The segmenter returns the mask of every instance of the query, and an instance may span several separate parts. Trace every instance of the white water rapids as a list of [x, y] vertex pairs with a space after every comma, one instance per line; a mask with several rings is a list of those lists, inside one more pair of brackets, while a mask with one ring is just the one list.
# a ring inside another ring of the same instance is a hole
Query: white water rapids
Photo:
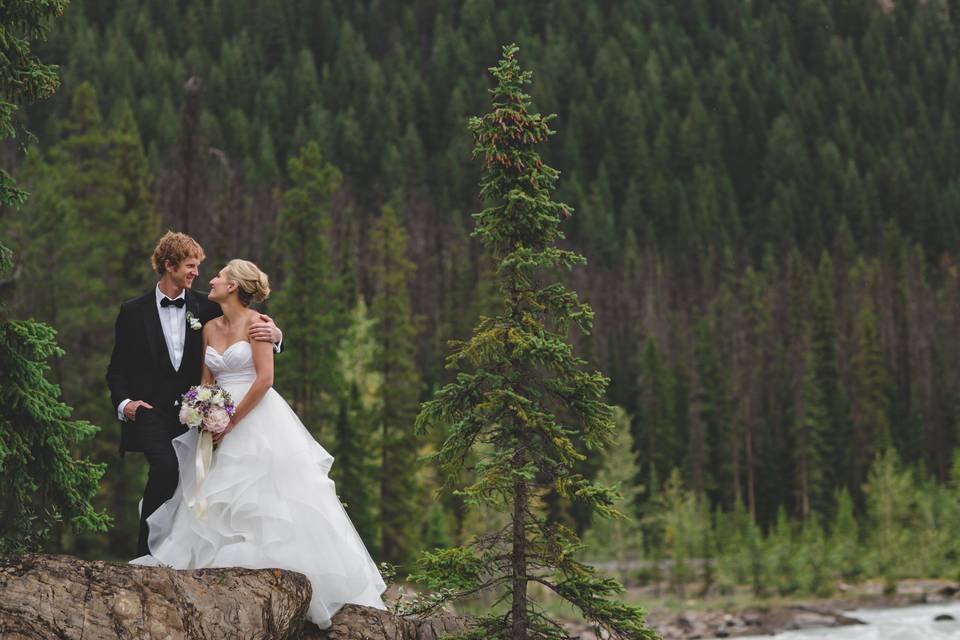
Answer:
[[[876, 609], [861, 609], [843, 612], [846, 616], [860, 620], [867, 624], [833, 628], [785, 632], [771, 636], [751, 636], [757, 638], [775, 638], [779, 640], [921, 640], [960, 639], [960, 603], [952, 603], [920, 605], [907, 607]], [[937, 622], [933, 619], [942, 614], [953, 616], [954, 621]]]

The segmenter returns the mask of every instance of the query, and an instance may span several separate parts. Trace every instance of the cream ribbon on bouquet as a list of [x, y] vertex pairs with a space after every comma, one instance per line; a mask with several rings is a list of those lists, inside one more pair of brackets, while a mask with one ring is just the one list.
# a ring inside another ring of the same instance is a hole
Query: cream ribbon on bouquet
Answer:
[[212, 434], [223, 434], [235, 410], [235, 406], [229, 393], [217, 385], [199, 385], [190, 388], [181, 398], [180, 423], [197, 428], [199, 432], [195, 460], [196, 479], [193, 495], [188, 499], [187, 506], [194, 510], [199, 519], [205, 519], [207, 512], [207, 500], [202, 494], [202, 485], [211, 468], [213, 448]]
[[212, 461], [213, 444], [211, 431], [200, 429], [195, 459], [195, 489], [193, 495], [188, 502], [188, 507], [194, 509], [198, 519], [205, 520], [207, 511], [207, 502], [206, 497], [201, 495], [201, 491], [204, 480], [210, 468]]

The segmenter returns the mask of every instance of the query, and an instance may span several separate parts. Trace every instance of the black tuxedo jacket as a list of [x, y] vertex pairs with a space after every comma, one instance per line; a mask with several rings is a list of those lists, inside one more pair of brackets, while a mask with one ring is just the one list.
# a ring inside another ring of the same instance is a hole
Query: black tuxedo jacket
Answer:
[[[200, 383], [202, 357], [202, 331], [191, 328], [188, 321], [185, 329], [184, 350], [179, 370], [175, 370], [171, 364], [157, 309], [155, 288], [145, 294], [122, 304], [115, 326], [115, 341], [106, 376], [114, 412], [124, 399], [144, 400], [160, 412], [176, 417], [178, 409], [174, 404], [189, 387]], [[185, 307], [201, 324], [223, 314], [220, 306], [208, 300], [206, 294], [185, 289]], [[135, 422], [122, 422], [120, 450], [139, 451], [134, 435]]]

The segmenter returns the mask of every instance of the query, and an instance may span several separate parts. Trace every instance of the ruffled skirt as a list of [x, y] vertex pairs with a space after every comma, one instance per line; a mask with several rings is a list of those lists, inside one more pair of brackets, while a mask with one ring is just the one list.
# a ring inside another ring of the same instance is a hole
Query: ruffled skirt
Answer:
[[[194, 428], [172, 441], [180, 466], [180, 484], [175, 495], [148, 518], [151, 555], [133, 560], [135, 564], [162, 564], [178, 569], [221, 567], [268, 568], [290, 569], [307, 575], [313, 591], [307, 618], [322, 628], [327, 628], [334, 613], [347, 602], [385, 609], [380, 596], [386, 589], [383, 579], [336, 495], [334, 483], [327, 477], [334, 458], [316, 442], [283, 398], [271, 388], [258, 405], [227, 435], [213, 453], [211, 466], [201, 485], [197, 486], [196, 454], [199, 438]], [[238, 404], [250, 384], [223, 384]]]

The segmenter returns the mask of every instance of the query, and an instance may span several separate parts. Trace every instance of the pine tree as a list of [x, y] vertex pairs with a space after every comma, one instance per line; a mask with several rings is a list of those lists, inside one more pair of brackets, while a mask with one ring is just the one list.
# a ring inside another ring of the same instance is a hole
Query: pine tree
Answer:
[[768, 583], [776, 588], [776, 592], [781, 596], [790, 594], [795, 592], [799, 586], [792, 561], [794, 554], [791, 525], [785, 508], [781, 505], [778, 509], [775, 524], [769, 531], [765, 544], [766, 569], [769, 576]]
[[718, 488], [715, 473], [718, 469], [710, 462], [717, 458], [715, 450], [719, 444], [715, 434], [719, 433], [727, 414], [726, 410], [727, 396], [726, 391], [727, 377], [723, 376], [716, 358], [715, 347], [708, 317], [702, 317], [697, 323], [695, 329], [694, 363], [697, 380], [693, 398], [694, 409], [692, 418], [691, 439], [689, 445], [692, 488], [699, 498], [704, 498], [708, 495], [714, 495]]
[[376, 345], [373, 334], [374, 320], [370, 318], [362, 296], [358, 296], [347, 328], [339, 348], [339, 370], [344, 382], [345, 390], [339, 398], [339, 410], [335, 431], [335, 464], [331, 473], [337, 484], [339, 497], [344, 503], [353, 523], [372, 556], [379, 557], [380, 528], [377, 506], [379, 459], [376, 454], [377, 435], [374, 431], [374, 419], [378, 411], [382, 377], [374, 368]]
[[[852, 494], [858, 498], [862, 497], [859, 490], [875, 453], [892, 445], [889, 417], [891, 383], [882, 350], [876, 308], [870, 289], [866, 289], [856, 317], [854, 330], [856, 343], [853, 358], [853, 387], [851, 413], [853, 456], [847, 486], [852, 487]], [[857, 271], [863, 273], [867, 268], [862, 262], [858, 262]]]
[[290, 360], [277, 370], [277, 387], [290, 397], [297, 414], [315, 435], [320, 434], [325, 426], [332, 426], [336, 418], [338, 398], [343, 392], [337, 361], [337, 352], [347, 321], [339, 291], [340, 284], [333, 268], [328, 236], [331, 224], [330, 199], [340, 186], [342, 178], [337, 168], [324, 161], [316, 142], [310, 142], [287, 164], [292, 184], [283, 194], [278, 223], [279, 231], [276, 242], [276, 253], [282, 257], [278, 290], [274, 296], [272, 307], [277, 316], [283, 318], [286, 340], [297, 346], [289, 351]]
[[844, 487], [836, 492], [834, 500], [836, 511], [830, 530], [828, 545], [829, 565], [839, 574], [839, 578], [845, 581], [856, 580], [862, 575], [861, 559], [863, 552], [859, 533], [860, 529], [854, 511], [854, 504], [849, 492]]
[[[811, 297], [811, 338], [810, 345], [813, 361], [813, 372], [824, 412], [821, 431], [825, 457], [825, 487], [839, 485], [846, 480], [845, 464], [850, 445], [849, 415], [839, 370], [837, 347], [838, 339], [834, 299], [834, 270], [830, 255], [824, 252], [819, 263]], [[823, 498], [825, 507], [831, 494], [827, 493]]]
[[585, 456], [572, 445], [580, 437], [589, 449], [605, 445], [613, 434], [612, 409], [602, 401], [607, 380], [600, 374], [583, 371], [586, 362], [574, 355], [565, 337], [571, 322], [589, 334], [594, 313], [552, 276], [555, 270], [584, 262], [579, 255], [553, 247], [562, 236], [558, 224], [570, 215], [570, 208], [549, 198], [559, 173], [543, 163], [534, 148], [551, 134], [548, 117], [530, 113], [530, 101], [522, 86], [530, 82], [530, 73], [519, 70], [516, 45], [508, 45], [492, 73], [497, 80], [492, 111], [469, 122], [475, 138], [475, 154], [485, 161], [480, 195], [491, 205], [478, 214], [475, 235], [488, 247], [497, 263], [502, 306], [498, 315], [482, 318], [470, 340], [455, 345], [448, 363], [459, 370], [456, 381], [441, 388], [420, 410], [418, 429], [447, 427], [450, 435], [436, 456], [442, 467], [455, 477], [468, 453], [478, 452], [477, 480], [464, 490], [471, 504], [505, 505], [511, 512], [507, 527], [485, 534], [467, 546], [423, 555], [416, 579], [438, 592], [424, 606], [425, 610], [481, 589], [497, 589], [511, 609], [479, 617], [477, 628], [463, 636], [468, 638], [559, 639], [568, 635], [529, 598], [528, 583], [539, 583], [573, 605], [611, 638], [652, 638], [655, 634], [644, 627], [642, 611], [607, 598], [623, 590], [615, 580], [599, 577], [594, 570], [573, 558], [580, 545], [572, 531], [543, 517], [541, 499], [545, 491], [556, 490], [561, 496], [589, 504], [599, 515], [613, 515], [614, 492], [573, 473], [574, 465]]
[[799, 586], [801, 592], [820, 597], [829, 596], [832, 590], [828, 564], [827, 546], [822, 526], [821, 527], [818, 513], [813, 513], [804, 519], [801, 527], [799, 539], [794, 548], [793, 563]]
[[915, 520], [913, 475], [909, 469], [902, 469], [899, 457], [894, 449], [889, 448], [877, 454], [870, 469], [864, 490], [867, 500], [867, 514], [870, 525], [870, 547], [876, 550], [870, 559], [870, 571], [885, 578], [885, 591], [890, 592], [895, 589], [896, 579], [903, 576], [901, 567], [905, 558], [915, 551], [909, 548], [908, 534]]
[[807, 351], [805, 367], [798, 399], [795, 407], [792, 434], [796, 475], [796, 491], [800, 516], [806, 517], [812, 512], [826, 507], [827, 476], [826, 463], [824, 450], [825, 431], [828, 427], [828, 415], [823, 397], [821, 386], [818, 382], [814, 356], [812, 351]]
[[634, 484], [646, 487], [646, 498], [652, 497], [660, 491], [659, 485], [666, 482], [676, 461], [674, 435], [674, 408], [672, 401], [674, 381], [670, 370], [662, 358], [652, 337], [648, 337], [644, 344], [641, 356], [641, 370], [637, 403], [637, 414], [632, 424], [633, 445], [639, 472]]
[[349, 396], [339, 398], [338, 414], [334, 432], [337, 464], [333, 475], [338, 487], [338, 496], [345, 506], [358, 533], [372, 555], [377, 555], [377, 531], [376, 514], [373, 508], [373, 495], [369, 480], [377, 472], [370, 459], [370, 441], [365, 422], [370, 419], [359, 408], [360, 400], [358, 387], [354, 384], [350, 386]]
[[[63, 350], [57, 346], [54, 329], [44, 323], [9, 318], [6, 299], [0, 300], [0, 554], [40, 549], [57, 523], [66, 517], [78, 531], [105, 531], [111, 520], [91, 505], [105, 468], [84, 457], [76, 458], [73, 449], [80, 442], [91, 438], [99, 429], [87, 421], [70, 419], [71, 408], [60, 401], [60, 388], [48, 381], [49, 358], [63, 356]], [[66, 1], [37, 4], [16, 4], [4, 7], [0, 28], [7, 36], [0, 40], [0, 57], [7, 61], [0, 73], [0, 140], [18, 135], [12, 119], [18, 104], [28, 104], [48, 97], [57, 89], [58, 79], [55, 66], [42, 64], [30, 51], [31, 41], [45, 39], [50, 20], [63, 14]], [[0, 206], [16, 208], [23, 205], [28, 196], [5, 171], [0, 170]], [[0, 243], [0, 292], [6, 298], [10, 288], [7, 278], [13, 266], [12, 252]]]
[[414, 362], [417, 328], [412, 311], [408, 283], [416, 267], [407, 257], [407, 234], [391, 204], [384, 207], [370, 234], [371, 271], [375, 291], [370, 313], [374, 319], [373, 334], [376, 344], [373, 367], [381, 377], [377, 413], [373, 422], [380, 433], [380, 496], [381, 552], [385, 561], [401, 565], [410, 561], [417, 548], [417, 539], [420, 531], [417, 468], [418, 440], [414, 435], [414, 425], [422, 383]]
[[[622, 494], [613, 505], [622, 512], [632, 510], [636, 495], [643, 489], [634, 485], [637, 469], [631, 446], [630, 417], [622, 408], [614, 406], [614, 415], [616, 432], [611, 444], [604, 453], [604, 462], [597, 476], [597, 482], [604, 486], [618, 487]], [[631, 560], [641, 552], [642, 536], [638, 521], [619, 518], [611, 519], [596, 519], [584, 537], [584, 543], [595, 553], [602, 554], [609, 553], [611, 558], [616, 561], [621, 579], [627, 578], [630, 572]]]
[[691, 577], [692, 570], [688, 561], [696, 556], [698, 551], [696, 537], [699, 532], [697, 525], [698, 510], [695, 495], [684, 487], [679, 470], [673, 469], [665, 484], [661, 497], [664, 525], [664, 544], [671, 560], [670, 569], [670, 588], [679, 596], [685, 596], [685, 586]]
[[739, 371], [743, 372], [742, 379], [738, 381], [739, 410], [738, 417], [743, 429], [746, 482], [746, 503], [752, 519], [757, 521], [757, 475], [758, 461], [762, 457], [757, 453], [763, 442], [764, 431], [758, 423], [765, 410], [764, 390], [768, 363], [767, 359], [771, 351], [770, 339], [772, 319], [770, 309], [770, 293], [763, 275], [748, 267], [744, 273], [741, 286], [742, 294], [742, 315], [743, 321]]

